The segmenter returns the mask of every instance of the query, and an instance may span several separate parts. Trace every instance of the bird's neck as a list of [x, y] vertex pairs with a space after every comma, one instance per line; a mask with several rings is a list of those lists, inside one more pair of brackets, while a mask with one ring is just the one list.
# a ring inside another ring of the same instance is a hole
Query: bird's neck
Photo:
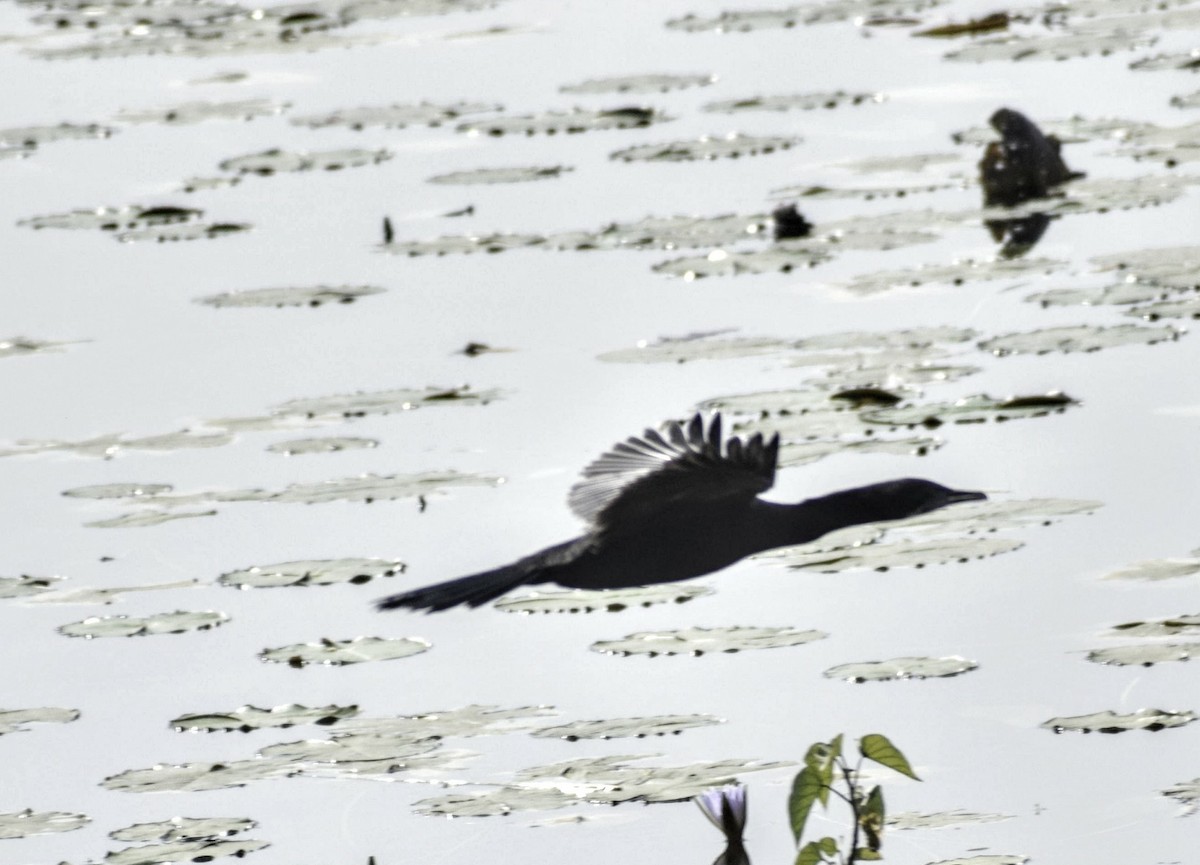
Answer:
[[868, 503], [847, 491], [806, 500], [796, 504], [779, 504], [759, 501], [760, 510], [757, 519], [771, 539], [773, 547], [790, 546], [808, 543], [839, 529], [888, 518], [883, 514], [876, 514]]

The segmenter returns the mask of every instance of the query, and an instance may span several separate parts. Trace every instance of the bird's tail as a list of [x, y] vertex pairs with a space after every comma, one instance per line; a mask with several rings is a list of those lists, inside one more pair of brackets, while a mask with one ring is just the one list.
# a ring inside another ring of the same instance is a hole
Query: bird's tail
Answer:
[[443, 610], [464, 604], [471, 607], [478, 607], [525, 583], [539, 581], [529, 568], [518, 563], [393, 595], [379, 599], [375, 604], [379, 610], [406, 608], [431, 612]]

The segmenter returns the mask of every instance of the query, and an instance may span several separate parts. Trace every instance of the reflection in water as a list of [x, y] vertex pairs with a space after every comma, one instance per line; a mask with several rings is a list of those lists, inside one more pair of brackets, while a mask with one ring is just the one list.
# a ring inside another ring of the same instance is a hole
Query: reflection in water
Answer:
[[[1082, 177], [1083, 173], [1070, 171], [1061, 156], [1061, 142], [1055, 137], [1046, 135], [1029, 119], [1012, 109], [1002, 108], [993, 113], [988, 122], [1001, 134], [1001, 141], [988, 144], [979, 166], [985, 207], [1012, 207], [1030, 200], [1047, 197], [1054, 188], [1069, 180]], [[1026, 216], [1003, 220], [989, 220], [984, 223], [995, 241], [1002, 244], [1000, 256], [1007, 259], [1023, 256], [1039, 241], [1054, 216], [1036, 213]]]
[[717, 788], [710, 789], [696, 796], [694, 800], [711, 823], [723, 832], [726, 838], [727, 845], [724, 851], [718, 856], [712, 865], [749, 865], [750, 860], [743, 843], [743, 835], [747, 814], [747, 789], [739, 784], [732, 784]]

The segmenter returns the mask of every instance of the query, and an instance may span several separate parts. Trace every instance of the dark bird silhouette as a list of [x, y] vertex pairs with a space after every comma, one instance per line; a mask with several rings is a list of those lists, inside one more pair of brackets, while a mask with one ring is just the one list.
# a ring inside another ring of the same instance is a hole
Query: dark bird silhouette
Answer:
[[678, 581], [717, 571], [753, 553], [812, 541], [836, 529], [858, 524], [906, 518], [958, 502], [985, 499], [984, 493], [953, 490], [924, 479], [902, 479], [846, 490], [794, 504], [776, 504], [757, 497], [773, 485], [779, 447], [778, 434], [765, 441], [760, 432], [749, 438], [723, 437], [720, 414], [713, 415], [707, 429], [699, 413], [686, 426], [673, 421], [662, 434], [652, 429], [619, 443], [588, 466], [568, 496], [571, 509], [589, 525], [582, 536], [537, 552], [506, 566], [386, 597], [376, 603], [380, 610], [404, 607], [433, 612], [461, 605], [478, 607], [521, 585], [553, 583], [569, 588], [612, 589]]

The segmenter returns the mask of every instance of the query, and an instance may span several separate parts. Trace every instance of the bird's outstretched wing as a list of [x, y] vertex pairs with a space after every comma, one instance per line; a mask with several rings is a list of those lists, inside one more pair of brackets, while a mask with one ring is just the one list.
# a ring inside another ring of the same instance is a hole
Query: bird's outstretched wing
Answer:
[[583, 479], [572, 488], [567, 502], [575, 513], [601, 531], [658, 515], [672, 508], [702, 506], [710, 502], [748, 500], [773, 486], [779, 445], [778, 434], [765, 442], [761, 432], [746, 440], [737, 437], [723, 438], [720, 413], [713, 415], [706, 431], [703, 417], [698, 413], [685, 425], [672, 421], [663, 433], [648, 429], [641, 435], [617, 444], [584, 469]]

